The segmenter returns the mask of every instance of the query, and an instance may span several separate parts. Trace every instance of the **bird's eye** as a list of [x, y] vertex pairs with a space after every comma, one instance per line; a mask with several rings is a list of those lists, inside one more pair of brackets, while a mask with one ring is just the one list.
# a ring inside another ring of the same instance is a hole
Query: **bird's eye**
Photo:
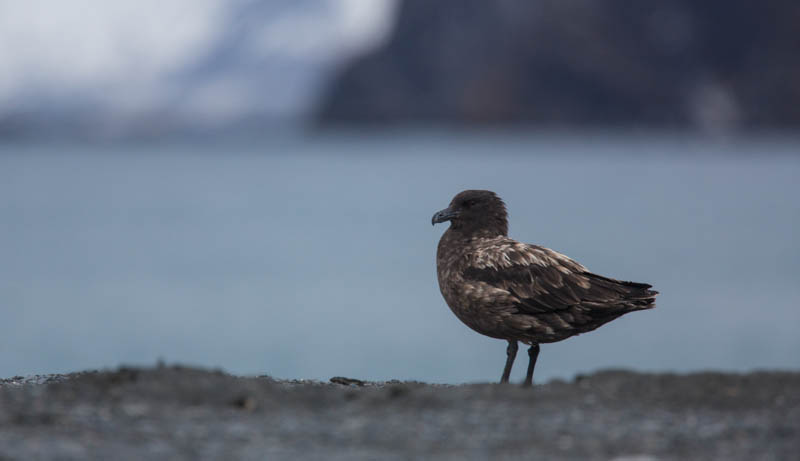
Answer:
[[477, 204], [477, 201], [473, 199], [472, 199], [465, 201], [464, 204], [463, 204], [465, 208], [469, 208]]

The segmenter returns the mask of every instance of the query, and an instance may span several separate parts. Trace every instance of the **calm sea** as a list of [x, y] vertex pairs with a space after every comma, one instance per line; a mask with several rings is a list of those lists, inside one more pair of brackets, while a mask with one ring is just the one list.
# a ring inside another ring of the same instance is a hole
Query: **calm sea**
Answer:
[[[372, 135], [264, 136], [200, 142], [100, 143], [33, 143], [0, 145], [0, 377], [70, 371], [163, 361], [222, 368], [233, 373], [323, 379], [338, 375], [377, 380], [397, 378], [450, 383], [498, 380], [505, 356], [505, 343], [473, 333], [452, 315], [437, 290], [434, 249], [445, 226], [431, 227], [430, 217], [461, 189], [492, 188], [506, 200], [511, 214], [511, 237], [560, 250], [602, 275], [651, 283], [662, 293], [656, 310], [630, 314], [594, 332], [543, 347], [537, 368], [537, 381], [610, 367], [665, 371], [800, 368], [800, 139], [773, 137], [715, 139], [665, 135], [483, 134], [428, 132]], [[514, 376], [520, 380], [526, 357], [520, 354]]]

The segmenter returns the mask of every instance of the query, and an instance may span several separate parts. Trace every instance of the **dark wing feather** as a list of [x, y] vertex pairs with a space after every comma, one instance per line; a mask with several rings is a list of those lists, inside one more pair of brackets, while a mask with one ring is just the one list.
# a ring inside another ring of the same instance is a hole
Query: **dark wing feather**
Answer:
[[[468, 267], [463, 274], [466, 279], [485, 283], [509, 292], [519, 301], [515, 304], [520, 312], [532, 314], [553, 313], [579, 306], [594, 311], [604, 311], [611, 315], [618, 315], [623, 312], [653, 307], [653, 302], [657, 292], [650, 290], [650, 285], [616, 280], [590, 273], [581, 266], [565, 256], [545, 248], [517, 243], [512, 248], [507, 245], [484, 248], [484, 252], [494, 252], [482, 258], [496, 263]], [[530, 252], [527, 258], [518, 256], [519, 252]], [[520, 263], [524, 261], [533, 261], [528, 264]]]

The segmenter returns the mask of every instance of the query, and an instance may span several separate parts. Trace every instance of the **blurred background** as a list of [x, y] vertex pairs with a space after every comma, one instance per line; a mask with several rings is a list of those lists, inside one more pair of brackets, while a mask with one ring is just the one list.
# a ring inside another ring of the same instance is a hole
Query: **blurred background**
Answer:
[[796, 242], [800, 223], [800, 4], [788, 0], [744, 1], [441, 0], [149, 0], [105, 2], [99, 0], [0, 2], [0, 377], [166, 361], [222, 368], [233, 373], [321, 379], [342, 375], [374, 380], [411, 379], [450, 383], [499, 380], [506, 343], [477, 335], [457, 320], [438, 293], [434, 251], [445, 226], [430, 227], [430, 217], [463, 188], [496, 190], [510, 206], [512, 238], [557, 249], [603, 275], [651, 283], [662, 293], [656, 310], [627, 315], [591, 333], [544, 347], [536, 369], [538, 381], [611, 367], [660, 371], [800, 369], [800, 245]]

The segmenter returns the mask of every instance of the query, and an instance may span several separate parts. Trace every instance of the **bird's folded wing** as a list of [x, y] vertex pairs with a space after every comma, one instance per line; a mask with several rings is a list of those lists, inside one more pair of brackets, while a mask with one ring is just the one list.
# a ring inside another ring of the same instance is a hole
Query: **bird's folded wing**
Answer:
[[656, 293], [648, 290], [649, 285], [618, 281], [589, 273], [585, 267], [565, 256], [552, 250], [534, 245], [528, 245], [508, 239], [502, 241], [488, 242], [475, 252], [470, 264], [464, 272], [465, 279], [484, 283], [509, 292], [518, 310], [532, 314], [559, 311], [580, 305], [589, 308], [615, 308], [634, 300], [630, 296], [644, 300], [654, 297]]

